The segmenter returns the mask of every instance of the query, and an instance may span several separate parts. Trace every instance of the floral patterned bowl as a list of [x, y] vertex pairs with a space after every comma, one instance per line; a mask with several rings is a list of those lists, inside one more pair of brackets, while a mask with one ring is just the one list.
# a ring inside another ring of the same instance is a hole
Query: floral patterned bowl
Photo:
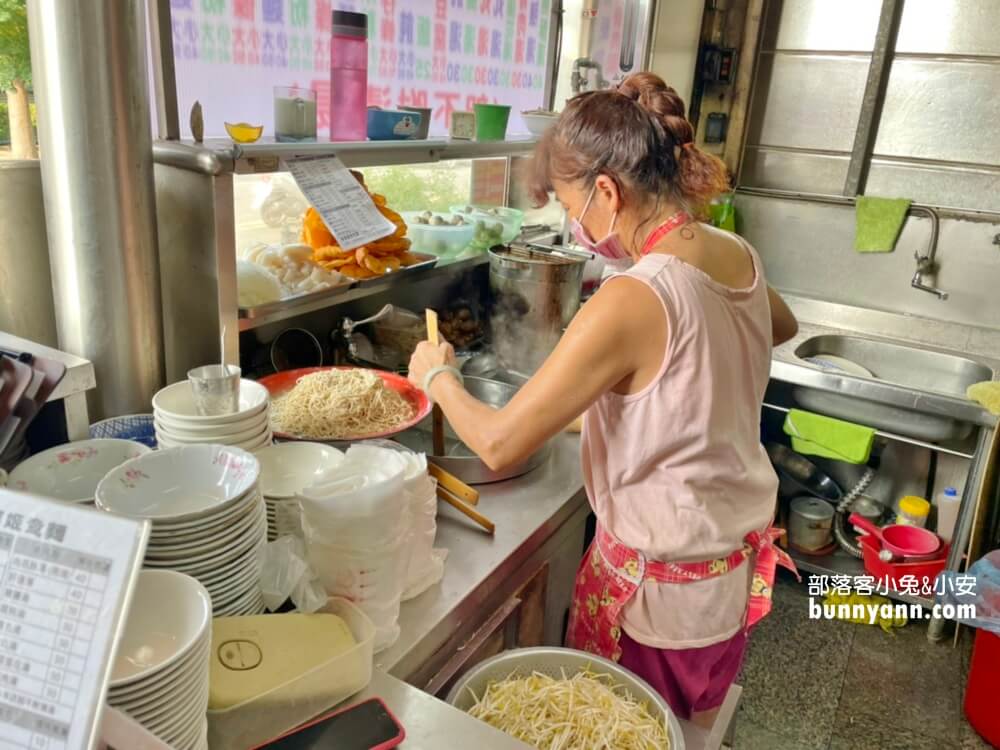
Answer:
[[60, 445], [35, 455], [21, 463], [9, 474], [8, 488], [58, 500], [76, 503], [93, 503], [97, 486], [107, 473], [129, 460], [149, 453], [150, 449], [144, 445], [130, 440], [112, 439], [92, 439]]
[[196, 444], [152, 452], [127, 462], [108, 473], [97, 487], [96, 504], [100, 509], [135, 518], [143, 518], [164, 522], [196, 519], [215, 514], [236, 503], [257, 486], [261, 466], [252, 454], [237, 448], [213, 444]]

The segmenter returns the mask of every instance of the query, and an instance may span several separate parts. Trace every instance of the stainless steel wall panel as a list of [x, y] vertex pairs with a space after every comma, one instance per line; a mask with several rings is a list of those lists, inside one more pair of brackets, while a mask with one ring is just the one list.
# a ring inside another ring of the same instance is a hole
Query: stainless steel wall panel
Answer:
[[781, 0], [770, 2], [765, 33], [763, 49], [838, 51], [872, 51], [879, 18], [880, 4], [877, 0]]
[[[918, 202], [948, 208], [1000, 212], [1000, 169], [968, 168], [958, 165], [924, 164], [874, 158], [870, 168], [866, 190], [868, 195], [904, 196]], [[1000, 248], [996, 254], [1000, 261]]]
[[995, 0], [906, 0], [904, 7], [896, 48], [898, 53], [914, 53], [968, 55], [1000, 55], [1000, 3]]
[[783, 150], [764, 147], [748, 146], [745, 152], [740, 183], [747, 186], [804, 192], [838, 194], [843, 187], [849, 163], [849, 155]]
[[807, 55], [776, 53], [761, 56], [756, 83], [748, 141], [752, 145], [765, 145], [847, 152], [851, 150], [867, 78], [870, 56], [864, 55], [851, 56]]
[[1000, 166], [1000, 76], [1000, 64], [971, 62], [906, 59], [896, 59], [893, 64], [875, 146], [875, 154]]
[[992, 239], [1000, 230], [1000, 224], [942, 218], [937, 253], [940, 271], [934, 282], [951, 293], [945, 302], [909, 287], [914, 268], [914, 251], [925, 251], [929, 233], [929, 219], [915, 216], [908, 218], [893, 254], [859, 254], [853, 250], [855, 215], [853, 208], [736, 193], [740, 232], [757, 248], [763, 260], [769, 281], [780, 289], [816, 299], [958, 323], [1000, 329], [1000, 306], [997, 302], [997, 290], [1000, 286], [1000, 252]]

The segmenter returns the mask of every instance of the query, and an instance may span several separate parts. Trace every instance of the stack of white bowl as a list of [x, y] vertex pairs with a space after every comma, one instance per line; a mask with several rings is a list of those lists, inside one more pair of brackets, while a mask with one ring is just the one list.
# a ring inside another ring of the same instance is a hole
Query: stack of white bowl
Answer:
[[335, 448], [324, 444], [307, 442], [288, 442], [273, 445], [260, 450], [256, 456], [261, 465], [260, 484], [267, 510], [268, 526], [268, 540], [273, 541], [282, 536], [302, 536], [301, 513], [297, 497], [300, 492], [314, 484], [323, 482], [344, 461], [344, 454]]
[[114, 664], [108, 694], [108, 703], [127, 714], [176, 750], [208, 750], [206, 713], [208, 705], [212, 610], [209, 594], [198, 581], [176, 572], [143, 570], [140, 574]]
[[244, 379], [240, 381], [239, 411], [231, 414], [206, 416], [198, 414], [190, 384], [187, 380], [175, 383], [159, 391], [153, 398], [154, 420], [157, 440], [160, 448], [170, 448], [184, 445], [214, 443], [232, 446], [253, 452], [272, 443], [272, 433], [270, 425], [269, 396], [267, 389], [255, 381]]
[[152, 520], [152, 528], [144, 562], [147, 568], [170, 569], [190, 575], [202, 583], [211, 595], [214, 616], [261, 614], [264, 610], [260, 581], [259, 549], [266, 543], [267, 527], [266, 511], [259, 489], [259, 463], [253, 455], [237, 448], [218, 445], [193, 445], [153, 452], [127, 462], [110, 472], [97, 488], [96, 503], [100, 509], [131, 517]]
[[63, 444], [37, 454], [22, 462], [11, 472], [7, 482], [9, 488], [61, 501], [82, 504], [93, 504], [97, 486], [108, 472], [128, 460], [150, 452], [150, 448], [131, 440], [111, 439], [92, 439]]

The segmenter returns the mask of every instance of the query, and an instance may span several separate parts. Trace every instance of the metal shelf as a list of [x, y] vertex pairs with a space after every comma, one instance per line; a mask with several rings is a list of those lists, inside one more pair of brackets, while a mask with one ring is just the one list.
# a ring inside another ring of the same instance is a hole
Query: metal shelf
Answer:
[[[839, 548], [832, 553], [822, 556], [805, 555], [790, 548], [787, 551], [800, 571], [818, 575], [860, 577], [870, 575], [865, 570], [862, 560], [853, 557]], [[932, 608], [934, 603], [932, 599], [925, 597], [914, 596], [894, 591], [885, 592], [880, 590], [878, 595], [885, 595], [890, 599], [908, 604], [921, 606], [926, 609]]]
[[250, 311], [240, 310], [239, 327], [240, 332], [257, 329], [278, 322], [380, 293], [394, 286], [416, 283], [439, 273], [458, 272], [488, 263], [488, 256], [484, 254], [463, 260], [441, 261], [434, 265], [388, 274], [380, 278], [367, 280], [340, 287], [261, 306]]
[[361, 167], [431, 163], [447, 160], [499, 158], [530, 154], [537, 143], [537, 137], [525, 136], [494, 142], [442, 139], [386, 141], [293, 143], [277, 143], [272, 140], [264, 140], [251, 144], [238, 145], [227, 139], [207, 139], [203, 144], [181, 141], [157, 141], [154, 145], [154, 157], [157, 162], [212, 174], [228, 171], [240, 173], [266, 173], [280, 171], [282, 160], [299, 157], [338, 156], [347, 167]]

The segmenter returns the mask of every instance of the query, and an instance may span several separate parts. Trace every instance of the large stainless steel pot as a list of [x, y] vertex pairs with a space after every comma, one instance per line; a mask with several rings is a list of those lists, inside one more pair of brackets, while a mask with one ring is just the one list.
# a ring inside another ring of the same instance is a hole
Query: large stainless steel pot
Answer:
[[585, 260], [521, 248], [494, 248], [489, 253], [492, 306], [490, 320], [493, 348], [503, 369], [522, 375], [531, 375], [537, 370], [555, 347], [564, 331], [579, 308], [582, 280]]
[[[432, 424], [429, 418], [415, 428], [396, 436], [395, 440], [413, 450], [426, 453], [431, 461], [468, 484], [484, 484], [506, 480], [525, 474], [541, 465], [550, 455], [550, 444], [545, 445], [523, 461], [500, 472], [493, 471], [461, 442], [449, 425], [445, 424], [445, 456], [433, 455]], [[518, 387], [507, 383], [475, 377], [465, 377], [465, 388], [476, 398], [498, 409], [508, 403], [517, 391]]]
[[469, 711], [476, 702], [478, 696], [482, 696], [491, 682], [501, 681], [510, 677], [522, 677], [538, 672], [555, 678], [570, 677], [582, 671], [608, 676], [614, 685], [622, 687], [633, 699], [644, 702], [651, 715], [665, 724], [668, 731], [670, 750], [685, 750], [685, 741], [679, 722], [667, 703], [649, 684], [628, 670], [609, 660], [584, 652], [566, 648], [548, 647], [534, 647], [506, 651], [474, 666], [457, 681], [448, 694], [447, 701], [460, 710]]

